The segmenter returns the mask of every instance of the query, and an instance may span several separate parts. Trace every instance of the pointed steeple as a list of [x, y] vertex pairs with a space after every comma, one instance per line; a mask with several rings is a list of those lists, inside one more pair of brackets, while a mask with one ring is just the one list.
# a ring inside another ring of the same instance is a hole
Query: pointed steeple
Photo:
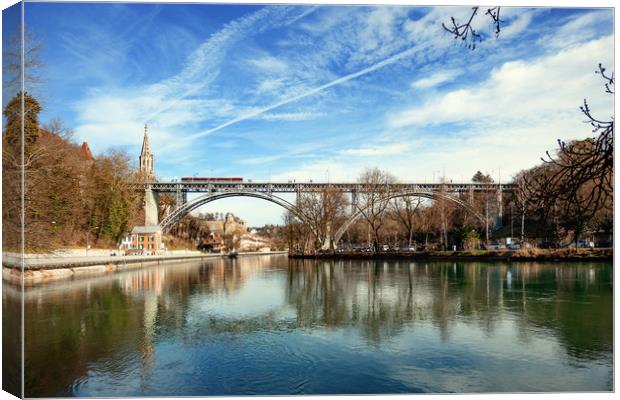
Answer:
[[151, 154], [151, 152], [148, 134], [148, 126], [145, 122], [144, 129], [144, 135], [142, 149], [141, 153], [142, 155], [147, 154]]
[[154, 180], [154, 156], [151, 150], [149, 140], [148, 131], [148, 127], [145, 123], [144, 130], [144, 135], [142, 147], [141, 154], [139, 158], [140, 169], [140, 173], [148, 180]]

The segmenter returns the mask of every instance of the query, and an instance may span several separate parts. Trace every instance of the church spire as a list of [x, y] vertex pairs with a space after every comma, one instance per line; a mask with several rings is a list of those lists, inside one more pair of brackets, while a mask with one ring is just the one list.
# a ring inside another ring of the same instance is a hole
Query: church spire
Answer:
[[151, 154], [151, 152], [148, 134], [148, 126], [145, 122], [144, 129], [144, 136], [141, 154], [143, 155], [146, 154]]
[[148, 127], [145, 122], [144, 131], [144, 137], [142, 147], [141, 154], [139, 158], [140, 169], [140, 173], [148, 180], [154, 180], [154, 157], [150, 147], [148, 132]]

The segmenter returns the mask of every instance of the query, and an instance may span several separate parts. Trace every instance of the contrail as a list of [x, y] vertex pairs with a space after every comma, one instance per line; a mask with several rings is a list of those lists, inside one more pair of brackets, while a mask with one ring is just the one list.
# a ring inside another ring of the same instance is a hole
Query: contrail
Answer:
[[[150, 113], [146, 118], [145, 122], [149, 123], [164, 112], [172, 108], [186, 98], [201, 91], [219, 75], [219, 67], [213, 66], [220, 63], [225, 56], [229, 47], [240, 41], [247, 35], [251, 33], [260, 33], [271, 29], [290, 25], [312, 13], [316, 10], [316, 6], [301, 10], [296, 7], [271, 7], [267, 6], [252, 14], [237, 19], [231, 22], [214, 34], [196, 50], [190, 55], [188, 63], [180, 73], [168, 80], [150, 86], [153, 87], [163, 87], [163, 96], [167, 96], [170, 91], [175, 92], [178, 85], [185, 87], [183, 91], [162, 107]], [[192, 83], [201, 80], [201, 84]]]
[[344, 76], [295, 96], [290, 97], [265, 107], [245, 114], [205, 131], [197, 133], [188, 137], [190, 141], [207, 135], [239, 122], [252, 118], [279, 107], [315, 94], [329, 88], [343, 83], [374, 71], [388, 65], [395, 63], [401, 59], [413, 54], [419, 48], [415, 47], [411, 47], [386, 59], [354, 73]]

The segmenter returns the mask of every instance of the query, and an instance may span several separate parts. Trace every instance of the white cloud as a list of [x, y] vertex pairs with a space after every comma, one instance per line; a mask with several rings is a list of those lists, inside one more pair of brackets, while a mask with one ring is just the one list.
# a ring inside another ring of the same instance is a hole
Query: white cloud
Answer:
[[[506, 9], [502, 9], [505, 11], [500, 11], [500, 18], [502, 21], [500, 37], [502, 41], [513, 38], [520, 34], [528, 28], [534, 16], [536, 15], [537, 11], [533, 10], [518, 8], [508, 8], [509, 13], [506, 13]], [[510, 17], [514, 14], [514, 18]]]
[[277, 92], [281, 90], [285, 83], [285, 78], [269, 78], [259, 82], [256, 90], [258, 94], [261, 94]]
[[249, 165], [268, 164], [283, 158], [283, 156], [279, 155], [275, 155], [273, 156], [267, 156], [247, 158], [239, 159], [236, 161], [238, 164]]
[[571, 19], [554, 32], [540, 39], [539, 43], [544, 46], [550, 48], [564, 48], [589, 41], [596, 37], [598, 29], [602, 26], [613, 26], [613, 14], [605, 10], [600, 10], [587, 13]]
[[227, 149], [231, 149], [235, 148], [239, 146], [239, 143], [235, 141], [231, 141], [230, 140], [226, 141], [213, 143], [210, 145], [217, 148]]
[[434, 87], [443, 83], [449, 82], [453, 80], [461, 74], [462, 72], [458, 70], [446, 70], [437, 72], [427, 77], [416, 80], [417, 81], [412, 82], [411, 87], [415, 89], [426, 89]]
[[393, 41], [397, 32], [397, 23], [399, 19], [401, 20], [407, 16], [407, 8], [403, 7], [375, 7], [369, 12], [365, 21], [364, 26], [360, 33], [359, 39], [362, 52], [377, 51], [381, 51], [380, 47], [387, 42], [388, 43]]
[[324, 113], [316, 112], [295, 112], [293, 113], [273, 113], [263, 114], [260, 118], [269, 121], [295, 121], [310, 120], [318, 118], [325, 115]]
[[[214, 96], [210, 91], [213, 83], [219, 75], [221, 66], [228, 51], [247, 36], [285, 25], [309, 13], [309, 10], [292, 7], [265, 7], [254, 13], [230, 22], [210, 37], [189, 55], [181, 72], [171, 77], [152, 84], [122, 88], [109, 88], [90, 91], [86, 96], [73, 105], [76, 115], [76, 130], [89, 141], [96, 152], [115, 145], [139, 145], [142, 139], [142, 124], [147, 121], [152, 127], [154, 135], [159, 134], [167, 145], [162, 147], [163, 152], [178, 153], [179, 149], [191, 147], [191, 143], [179, 140], [195, 129], [196, 123], [225, 118], [229, 119], [240, 112], [245, 113], [250, 112], [234, 105], [231, 101]], [[282, 64], [273, 59], [265, 58], [257, 63], [266, 68], [282, 68]]]
[[401, 154], [410, 151], [418, 142], [400, 142], [391, 144], [370, 146], [369, 144], [358, 148], [346, 149], [340, 151], [340, 155], [346, 156], [363, 157], [380, 157]]
[[269, 111], [319, 93], [334, 86], [336, 86], [357, 78], [368, 74], [386, 66], [393, 64], [405, 58], [414, 54], [418, 49], [414, 47], [403, 51], [356, 72], [340, 77], [322, 85], [292, 96], [284, 98], [281, 100], [261, 108], [256, 108], [240, 114], [236, 117], [217, 126], [192, 135], [187, 139], [193, 140], [210, 134], [242, 121], [257, 117]]
[[275, 57], [271, 56], [267, 56], [256, 59], [252, 59], [247, 62], [253, 67], [268, 73], [281, 74], [287, 71], [288, 67], [287, 63]]
[[535, 123], [555, 116], [559, 113], [574, 112], [581, 103], [584, 96], [593, 96], [593, 101], [601, 91], [600, 79], [592, 73], [599, 61], [612, 66], [613, 37], [606, 37], [584, 45], [531, 61], [514, 61], [505, 63], [492, 71], [490, 77], [482, 83], [452, 91], [432, 99], [423, 105], [392, 114], [389, 118], [389, 124], [393, 129], [412, 125], [421, 126], [445, 123], [473, 121], [488, 121], [510, 125], [516, 123]]
[[290, 170], [274, 174], [271, 179], [274, 181], [281, 181], [285, 182], [290, 180], [301, 181], [326, 182], [349, 181], [355, 181], [359, 175], [358, 170], [361, 172], [364, 168], [358, 169], [358, 162], [354, 161], [348, 164], [343, 163], [339, 160], [335, 159], [324, 159], [302, 164]]

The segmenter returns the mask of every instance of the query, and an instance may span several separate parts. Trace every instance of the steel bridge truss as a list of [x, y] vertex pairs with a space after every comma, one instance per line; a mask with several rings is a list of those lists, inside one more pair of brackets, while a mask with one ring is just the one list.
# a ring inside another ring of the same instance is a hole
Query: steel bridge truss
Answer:
[[[262, 199], [277, 204], [293, 214], [303, 222], [309, 222], [297, 205], [301, 193], [320, 193], [328, 189], [350, 194], [353, 211], [346, 222], [335, 233], [333, 239], [334, 244], [338, 244], [344, 234], [363, 214], [357, 204], [358, 195], [369, 191], [363, 183], [337, 183], [289, 182], [285, 183], [275, 182], [235, 182], [219, 183], [211, 182], [205, 183], [173, 181], [169, 182], [151, 182], [136, 185], [136, 189], [145, 190], [145, 207], [146, 225], [159, 225], [165, 233], [184, 216], [203, 205], [216, 200], [232, 197], [249, 197]], [[474, 193], [493, 193], [497, 194], [498, 216], [502, 217], [502, 193], [516, 190], [515, 184], [457, 183], [396, 183], [388, 185], [386, 198], [390, 199], [409, 196], [420, 197], [436, 200], [442, 198], [452, 202], [470, 212], [482, 221], [488, 223], [487, 218], [473, 208]], [[157, 219], [157, 197], [158, 193], [172, 193], [176, 196], [177, 208], [169, 213], [160, 223]], [[278, 195], [288, 193], [297, 194], [297, 203], [293, 204]], [[187, 193], [203, 193], [188, 201]], [[324, 243], [328, 246], [332, 239], [327, 237]]]

